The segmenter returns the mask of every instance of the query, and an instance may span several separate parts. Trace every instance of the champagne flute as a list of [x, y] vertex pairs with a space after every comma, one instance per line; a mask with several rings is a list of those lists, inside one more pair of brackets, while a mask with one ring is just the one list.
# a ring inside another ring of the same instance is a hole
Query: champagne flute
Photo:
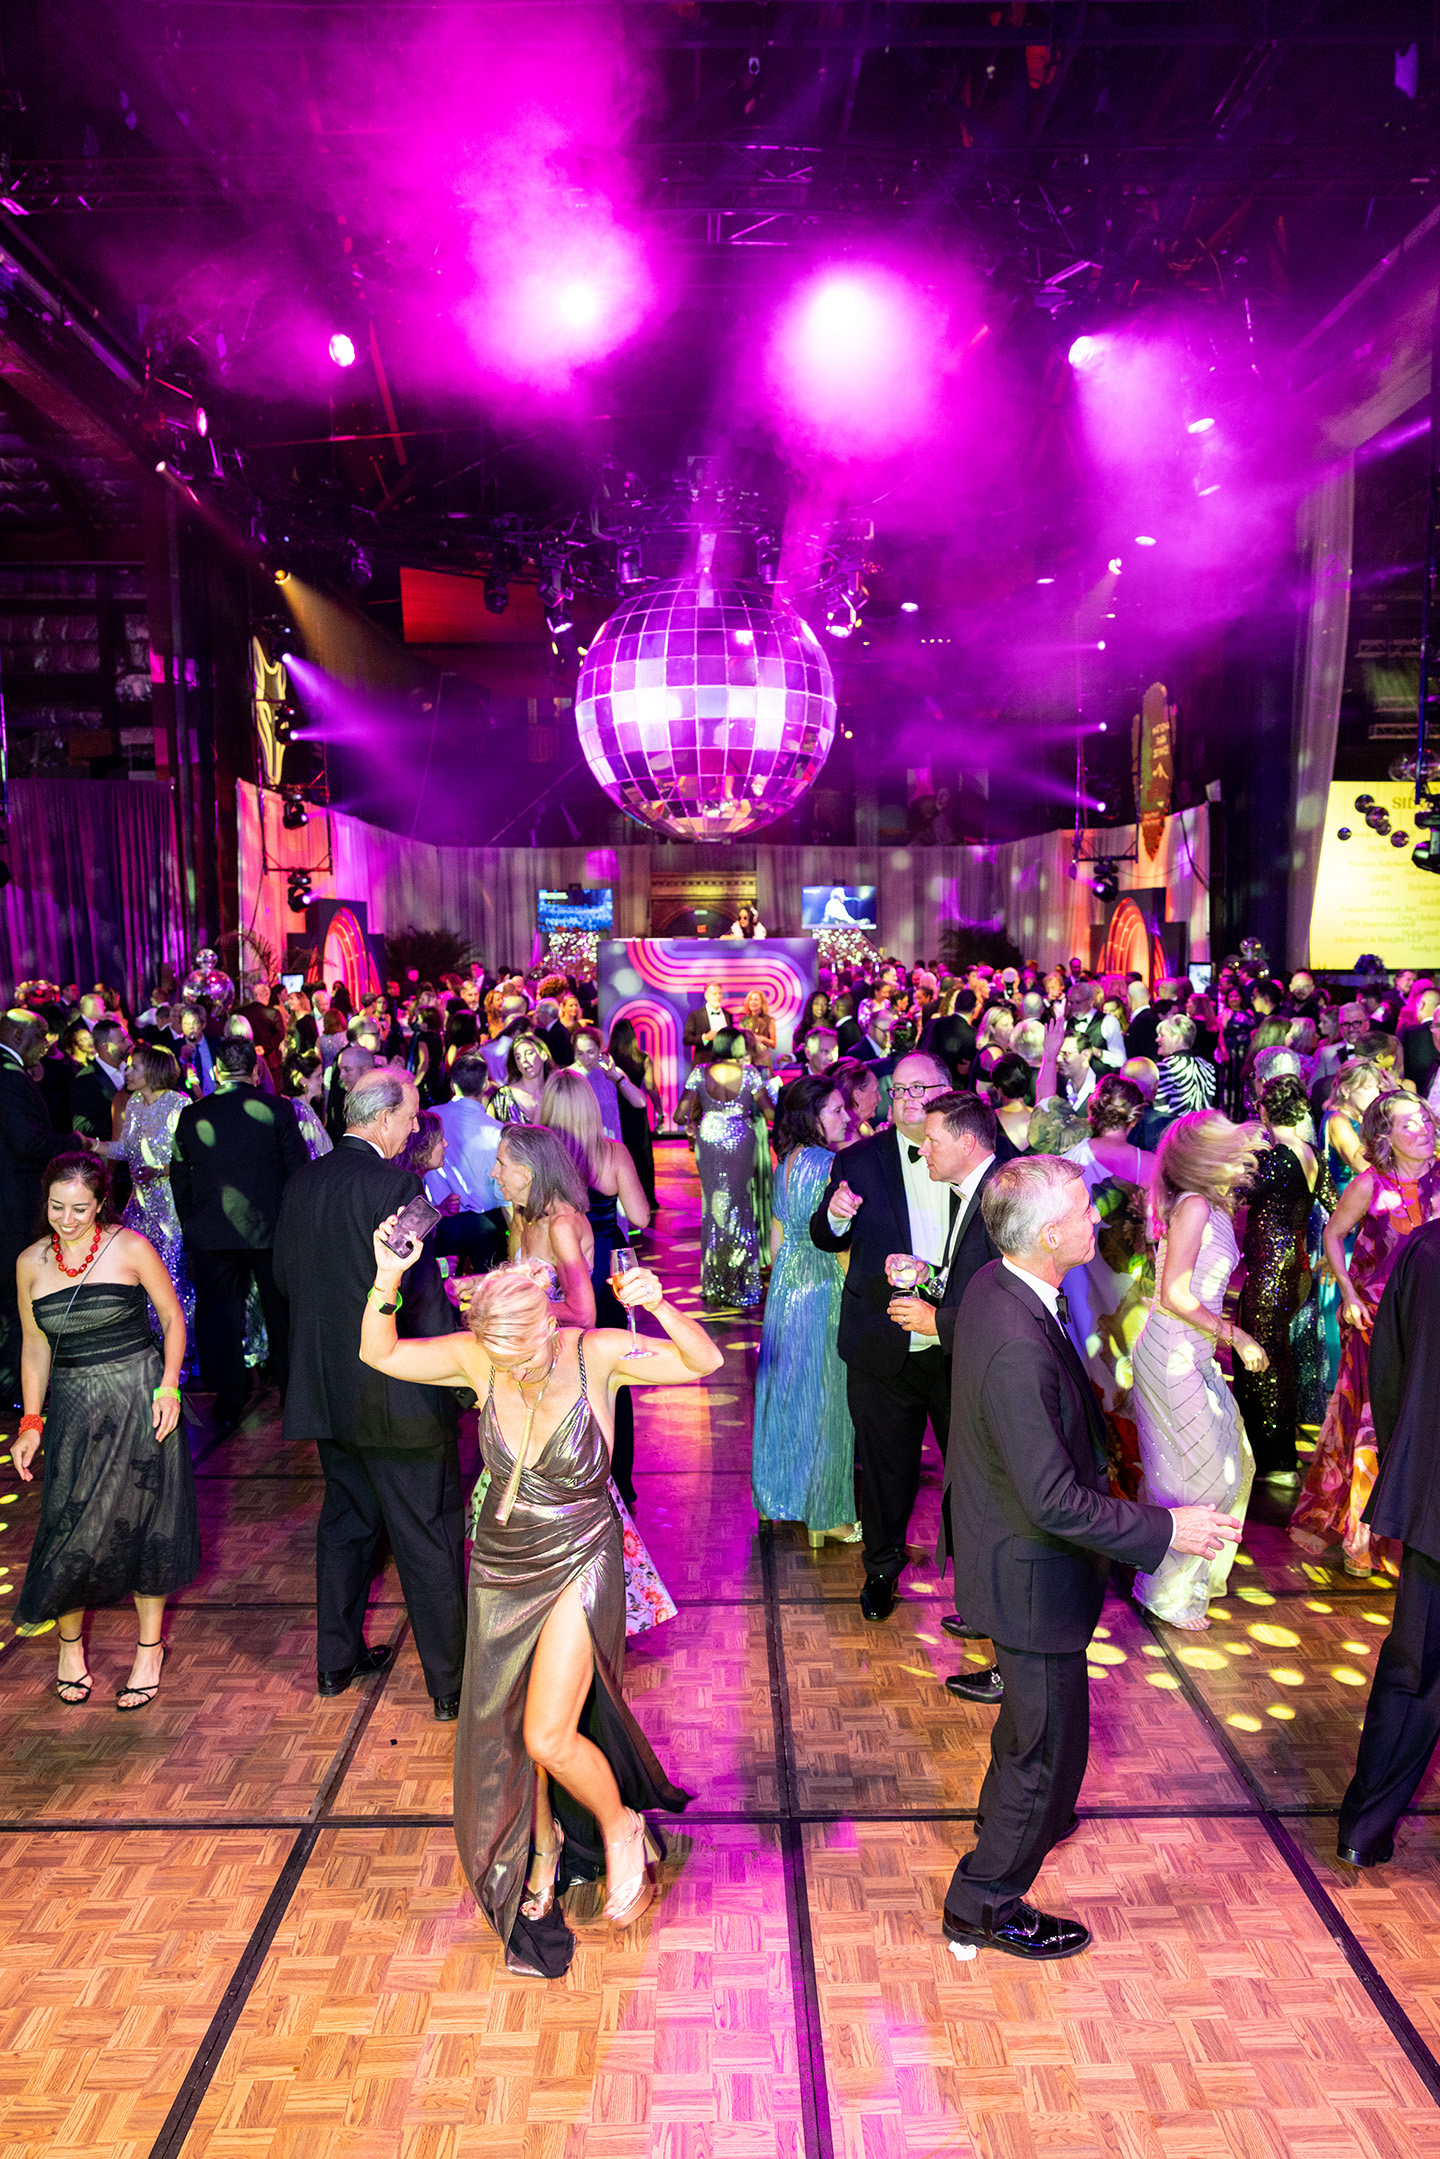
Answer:
[[[618, 1301], [620, 1283], [628, 1273], [636, 1269], [638, 1265], [636, 1254], [627, 1245], [617, 1245], [612, 1249], [609, 1265], [609, 1284]], [[634, 1309], [626, 1307], [626, 1319], [632, 1345], [626, 1353], [627, 1361], [654, 1357], [659, 1352], [638, 1346], [638, 1337]]]

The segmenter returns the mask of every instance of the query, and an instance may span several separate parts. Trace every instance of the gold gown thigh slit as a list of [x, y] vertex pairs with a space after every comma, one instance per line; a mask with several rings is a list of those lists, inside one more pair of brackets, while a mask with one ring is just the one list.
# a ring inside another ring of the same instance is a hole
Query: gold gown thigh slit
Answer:
[[[480, 1442], [490, 1480], [473, 1523], [466, 1660], [455, 1756], [455, 1832], [460, 1858], [477, 1903], [503, 1944], [508, 1943], [524, 1889], [530, 1845], [535, 1773], [522, 1737], [534, 1649], [550, 1612], [572, 1582], [578, 1588], [590, 1635], [595, 1675], [578, 1728], [606, 1755], [625, 1806], [679, 1813], [690, 1797], [670, 1782], [623, 1698], [626, 1602], [621, 1524], [607, 1487], [611, 1467], [605, 1438], [588, 1400], [582, 1345], [579, 1355], [582, 1394], [521, 1476], [509, 1520], [501, 1524], [495, 1513], [515, 1462], [494, 1412], [493, 1381], [481, 1417]], [[603, 1840], [594, 1817], [551, 1777], [549, 1799], [566, 1838], [561, 1883], [599, 1879], [605, 1870]]]

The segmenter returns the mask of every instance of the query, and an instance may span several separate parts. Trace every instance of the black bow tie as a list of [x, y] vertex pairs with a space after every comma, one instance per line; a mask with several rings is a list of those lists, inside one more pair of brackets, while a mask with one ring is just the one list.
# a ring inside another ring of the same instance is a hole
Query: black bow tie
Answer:
[[1068, 1300], [1063, 1292], [1058, 1292], [1056, 1300], [1056, 1317], [1062, 1329], [1068, 1329], [1070, 1315], [1069, 1311]]
[[908, 1150], [909, 1160], [913, 1163], [920, 1161], [922, 1158], [920, 1146], [910, 1144]]

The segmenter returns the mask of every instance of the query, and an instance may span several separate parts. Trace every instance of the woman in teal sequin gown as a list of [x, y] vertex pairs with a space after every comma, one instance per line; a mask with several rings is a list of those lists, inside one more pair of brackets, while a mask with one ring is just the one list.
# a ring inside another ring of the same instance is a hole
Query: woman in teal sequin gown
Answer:
[[780, 1164], [774, 1188], [774, 1220], [781, 1235], [767, 1298], [757, 1367], [751, 1491], [761, 1518], [804, 1522], [816, 1544], [826, 1532], [854, 1533], [854, 1432], [846, 1401], [845, 1372], [835, 1350], [843, 1279], [839, 1259], [814, 1247], [808, 1225], [830, 1178], [834, 1149], [843, 1137], [847, 1115], [842, 1095], [827, 1077], [805, 1076], [789, 1084], [779, 1098], [776, 1127]]

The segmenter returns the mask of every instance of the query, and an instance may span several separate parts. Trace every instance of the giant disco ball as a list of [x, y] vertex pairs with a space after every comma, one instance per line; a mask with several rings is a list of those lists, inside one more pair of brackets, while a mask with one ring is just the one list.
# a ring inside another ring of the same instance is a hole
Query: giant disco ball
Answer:
[[836, 707], [831, 667], [810, 625], [754, 588], [688, 579], [665, 583], [624, 603], [598, 631], [579, 672], [575, 708], [581, 747], [595, 777], [612, 801], [641, 822], [687, 840], [730, 839], [764, 826], [794, 808], [820, 773], [834, 738]]

